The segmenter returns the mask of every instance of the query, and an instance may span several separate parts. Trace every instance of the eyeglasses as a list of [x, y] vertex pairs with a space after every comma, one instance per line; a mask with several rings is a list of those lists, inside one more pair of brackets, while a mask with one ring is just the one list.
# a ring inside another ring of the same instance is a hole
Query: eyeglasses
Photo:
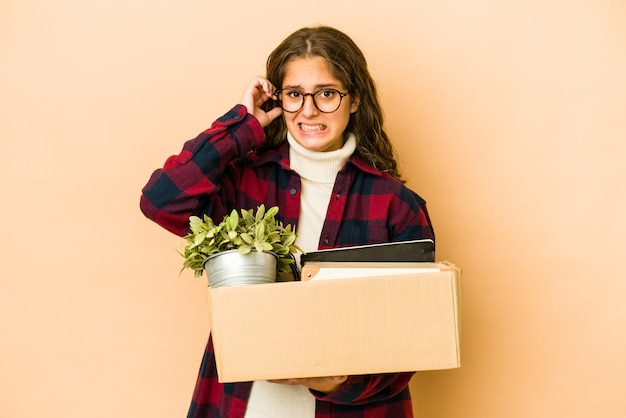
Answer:
[[304, 93], [295, 89], [288, 88], [286, 89], [278, 89], [275, 93], [281, 103], [282, 109], [286, 112], [293, 113], [297, 112], [303, 107], [306, 96], [311, 96], [312, 99], [315, 106], [320, 112], [327, 113], [335, 112], [340, 106], [343, 98], [349, 94], [349, 92], [343, 93], [335, 89], [324, 89], [311, 93]]

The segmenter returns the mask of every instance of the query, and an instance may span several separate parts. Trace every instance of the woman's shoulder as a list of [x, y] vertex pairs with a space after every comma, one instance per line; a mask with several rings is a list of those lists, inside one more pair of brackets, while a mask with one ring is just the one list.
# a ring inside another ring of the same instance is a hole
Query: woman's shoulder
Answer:
[[406, 187], [402, 181], [386, 172], [379, 169], [373, 166], [358, 156], [357, 155], [353, 155], [350, 160], [349, 160], [354, 170], [358, 171], [363, 175], [371, 178], [371, 181], [374, 181], [387, 184], [391, 187], [404, 188]]
[[416, 202], [420, 205], [427, 203], [418, 193], [413, 190], [402, 181], [395, 177], [372, 166], [357, 156], [353, 156], [350, 161], [355, 169], [364, 176], [369, 178], [368, 182], [370, 182], [372, 190], [377, 190], [382, 193], [393, 195], [395, 195], [402, 200], [411, 200]]

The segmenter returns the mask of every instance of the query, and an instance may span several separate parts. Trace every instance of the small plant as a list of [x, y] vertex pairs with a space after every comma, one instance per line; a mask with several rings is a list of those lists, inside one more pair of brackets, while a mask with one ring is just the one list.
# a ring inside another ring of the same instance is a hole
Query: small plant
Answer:
[[284, 226], [282, 222], [274, 219], [279, 210], [277, 205], [266, 210], [263, 204], [257, 208], [256, 214], [251, 210], [241, 210], [241, 217], [235, 209], [220, 222], [217, 226], [207, 214], [202, 218], [195, 216], [190, 217], [190, 233], [184, 237], [187, 243], [182, 254], [185, 259], [181, 273], [185, 268], [193, 269], [196, 280], [202, 276], [204, 269], [203, 263], [209, 257], [218, 253], [235, 249], [241, 254], [246, 254], [254, 250], [261, 252], [270, 252], [276, 255], [278, 259], [277, 267], [279, 271], [285, 272], [289, 271], [289, 265], [295, 262], [292, 255], [299, 251], [304, 253], [301, 248], [294, 244], [296, 235], [291, 225]]

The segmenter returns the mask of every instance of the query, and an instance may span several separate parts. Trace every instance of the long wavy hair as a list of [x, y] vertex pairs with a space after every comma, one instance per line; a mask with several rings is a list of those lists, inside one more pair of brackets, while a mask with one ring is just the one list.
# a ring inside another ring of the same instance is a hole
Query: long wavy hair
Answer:
[[[375, 168], [390, 175], [403, 182], [397, 166], [396, 153], [383, 127], [383, 116], [375, 84], [369, 72], [366, 60], [362, 52], [350, 37], [338, 30], [327, 26], [315, 26], [300, 29], [290, 35], [269, 55], [266, 65], [266, 77], [276, 88], [281, 88], [287, 65], [291, 61], [297, 58], [322, 57], [327, 61], [334, 77], [341, 81], [350, 93], [358, 102], [358, 110], [352, 113], [346, 130], [355, 134], [357, 143], [356, 154]], [[286, 140], [287, 128], [283, 117], [279, 117], [265, 128], [266, 139], [259, 150], [274, 149]], [[276, 104], [268, 102], [263, 106], [267, 110]]]

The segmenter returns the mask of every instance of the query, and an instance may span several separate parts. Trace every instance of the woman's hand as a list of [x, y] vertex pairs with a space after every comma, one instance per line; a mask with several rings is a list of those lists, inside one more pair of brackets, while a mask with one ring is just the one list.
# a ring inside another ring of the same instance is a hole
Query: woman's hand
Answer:
[[311, 389], [324, 393], [329, 394], [337, 390], [348, 378], [348, 376], [335, 376], [331, 377], [306, 378], [294, 379], [290, 379], [270, 380], [268, 382], [291, 385], [302, 385]]
[[282, 114], [282, 110], [280, 107], [276, 107], [266, 112], [260, 108], [266, 101], [274, 97], [275, 87], [266, 79], [262, 77], [254, 78], [244, 92], [242, 99], [240, 104], [244, 105], [249, 113], [257, 119], [263, 128], [270, 124], [271, 122]]

